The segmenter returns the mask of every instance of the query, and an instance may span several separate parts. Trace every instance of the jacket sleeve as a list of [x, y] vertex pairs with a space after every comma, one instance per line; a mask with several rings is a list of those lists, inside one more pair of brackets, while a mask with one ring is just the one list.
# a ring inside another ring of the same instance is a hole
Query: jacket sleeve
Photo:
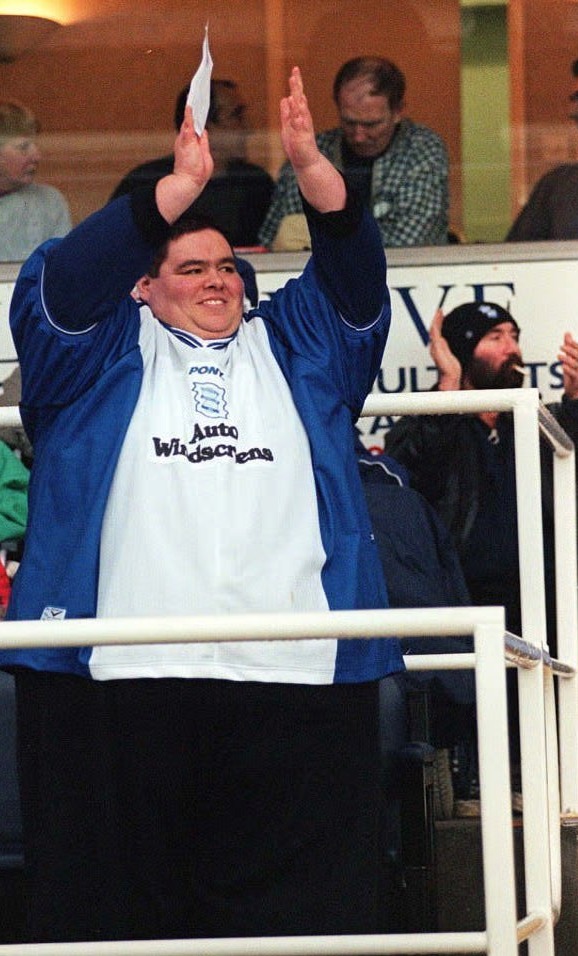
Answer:
[[346, 208], [339, 212], [320, 214], [303, 199], [304, 207], [312, 242], [312, 257], [319, 284], [342, 318], [353, 327], [364, 328], [379, 318], [386, 304], [389, 308], [389, 296], [385, 255], [376, 221], [364, 207], [358, 194], [348, 190]]
[[442, 493], [449, 453], [455, 442], [456, 427], [459, 416], [451, 415], [408, 415], [399, 419], [385, 435], [384, 451], [409, 470], [412, 485], [430, 501]]
[[155, 249], [168, 234], [168, 225], [162, 218], [156, 207], [154, 185], [150, 185], [108, 204], [82, 222], [58, 243], [52, 245], [46, 253], [42, 278], [42, 299], [47, 316], [56, 328], [75, 333], [87, 330], [111, 314], [112, 307], [129, 294], [135, 283], [149, 268]]
[[125, 196], [92, 215], [62, 239], [49, 241], [35, 251], [22, 268], [15, 287], [10, 306], [10, 325], [22, 371], [22, 413], [27, 432], [31, 437], [41, 414], [50, 418], [94, 385], [111, 366], [134, 348], [138, 338], [139, 322], [138, 307], [130, 295], [134, 282], [149, 268], [157, 239], [169, 229], [164, 220], [158, 223], [151, 205], [155, 194], [147, 189], [148, 194], [138, 198]]

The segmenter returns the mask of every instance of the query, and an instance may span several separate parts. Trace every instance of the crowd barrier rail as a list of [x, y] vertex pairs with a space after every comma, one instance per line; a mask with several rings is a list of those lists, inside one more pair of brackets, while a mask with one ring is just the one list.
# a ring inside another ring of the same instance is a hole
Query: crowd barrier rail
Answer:
[[[555, 956], [553, 928], [561, 907], [560, 821], [570, 824], [578, 821], [577, 739], [578, 703], [576, 679], [577, 629], [575, 486], [573, 445], [561, 431], [553, 429], [542, 413], [536, 389], [471, 392], [401, 394], [369, 397], [363, 414], [463, 413], [496, 410], [514, 413], [523, 638], [506, 633], [503, 608], [480, 607], [183, 617], [15, 622], [4, 622], [0, 631], [0, 646], [45, 646], [48, 626], [53, 646], [226, 640], [317, 639], [331, 636], [352, 639], [378, 634], [389, 637], [473, 635], [474, 651], [470, 654], [412, 655], [406, 662], [413, 669], [473, 668], [475, 677], [478, 731], [482, 850], [486, 922], [484, 931], [452, 933], [442, 932], [375, 935], [99, 942], [0, 945], [0, 956], [235, 956], [293, 956], [309, 954], [416, 954], [485, 953], [489, 956], [515, 956], [522, 941], [527, 941], [529, 956]], [[557, 578], [558, 610], [558, 659], [552, 660], [547, 646], [540, 499], [539, 429], [545, 435], [554, 453], [555, 497], [555, 532], [565, 564], [561, 585]], [[506, 666], [515, 666], [518, 673], [523, 804], [526, 913], [519, 918], [516, 896], [509, 767]], [[15, 409], [0, 409], [0, 426], [17, 422]], [[554, 699], [554, 678], [561, 684], [557, 711]]]

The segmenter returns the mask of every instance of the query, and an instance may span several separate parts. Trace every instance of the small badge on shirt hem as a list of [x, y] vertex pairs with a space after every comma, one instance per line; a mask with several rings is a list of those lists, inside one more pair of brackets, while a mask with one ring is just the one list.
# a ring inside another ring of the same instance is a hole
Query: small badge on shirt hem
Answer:
[[44, 621], [61, 620], [65, 619], [66, 615], [66, 609], [52, 606], [46, 606], [41, 615], [40, 620]]

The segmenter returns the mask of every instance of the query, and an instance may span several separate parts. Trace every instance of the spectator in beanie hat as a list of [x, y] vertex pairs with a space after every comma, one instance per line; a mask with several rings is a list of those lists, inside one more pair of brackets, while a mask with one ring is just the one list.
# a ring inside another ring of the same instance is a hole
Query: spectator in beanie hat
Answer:
[[[519, 343], [520, 328], [512, 315], [500, 305], [490, 302], [469, 302], [456, 307], [444, 317], [440, 309], [436, 314], [430, 333], [430, 347], [439, 375], [438, 387], [442, 390], [453, 390], [457, 388], [485, 388], [520, 387], [524, 377], [520, 369], [522, 359]], [[457, 370], [456, 359], [461, 367], [460, 380], [456, 379]], [[446, 341], [440, 343], [440, 335]]]
[[[465, 579], [476, 604], [501, 604], [512, 609], [508, 627], [519, 634], [521, 627], [518, 602], [504, 592], [504, 582], [511, 577], [517, 583], [517, 540], [513, 428], [512, 416], [508, 413], [484, 412], [477, 414], [417, 415], [402, 417], [386, 434], [384, 450], [408, 469], [412, 483], [437, 510], [453, 535], [465, 571], [474, 570]], [[523, 360], [519, 342], [520, 328], [513, 316], [501, 306], [488, 302], [470, 302], [459, 306], [444, 316], [441, 309], [437, 310], [430, 329], [430, 352], [438, 373], [437, 390], [449, 390], [519, 387], [523, 382]], [[552, 412], [572, 438], [578, 437], [578, 344], [567, 334], [560, 353], [565, 390], [564, 401], [552, 406]], [[483, 553], [487, 551], [487, 567], [483, 572], [484, 586], [478, 576]], [[505, 561], [500, 572], [496, 549], [501, 550]], [[498, 573], [495, 590], [485, 584]], [[491, 591], [495, 600], [488, 600]]]
[[[453, 536], [473, 605], [505, 606], [507, 629], [523, 637], [519, 591], [518, 541], [513, 420], [511, 413], [485, 412], [478, 414], [415, 415], [402, 417], [385, 436], [385, 451], [409, 470], [412, 484], [433, 506]], [[430, 330], [430, 353], [438, 370], [438, 390], [449, 390], [520, 387], [523, 382], [523, 360], [519, 342], [520, 327], [509, 311], [492, 302], [471, 302], [460, 305], [445, 316], [441, 309], [436, 312]], [[578, 439], [578, 342], [566, 332], [559, 354], [564, 386], [563, 400], [548, 407], [575, 443]], [[541, 470], [548, 628], [548, 639], [552, 653], [556, 654], [554, 591], [552, 466], [550, 453], [542, 454]], [[512, 765], [518, 762], [517, 726], [511, 726]], [[515, 719], [517, 708], [510, 705], [510, 714]]]

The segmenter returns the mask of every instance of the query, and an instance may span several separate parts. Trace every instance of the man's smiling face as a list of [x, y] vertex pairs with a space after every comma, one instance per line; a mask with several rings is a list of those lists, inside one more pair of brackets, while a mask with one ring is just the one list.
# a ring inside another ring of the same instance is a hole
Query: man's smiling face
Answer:
[[236, 267], [233, 251], [224, 236], [214, 229], [207, 228], [199, 231], [183, 234], [169, 243], [166, 256], [155, 276], [144, 276], [138, 283], [138, 296], [149, 305], [154, 315], [168, 325], [185, 330], [206, 340], [228, 337], [237, 330], [243, 314], [244, 286]]

